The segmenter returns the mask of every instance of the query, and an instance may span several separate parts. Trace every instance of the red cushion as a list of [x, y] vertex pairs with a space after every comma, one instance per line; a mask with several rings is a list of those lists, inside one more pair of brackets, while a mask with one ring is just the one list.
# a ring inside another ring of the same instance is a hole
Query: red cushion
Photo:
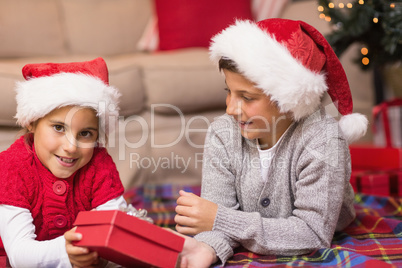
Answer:
[[212, 36], [216, 34], [231, 24], [237, 19], [248, 19], [252, 20], [251, 5], [251, 0], [168, 0], [155, 0], [155, 8], [158, 19], [159, 37], [160, 41], [159, 46], [159, 50], [167, 50], [190, 47], [208, 47]]

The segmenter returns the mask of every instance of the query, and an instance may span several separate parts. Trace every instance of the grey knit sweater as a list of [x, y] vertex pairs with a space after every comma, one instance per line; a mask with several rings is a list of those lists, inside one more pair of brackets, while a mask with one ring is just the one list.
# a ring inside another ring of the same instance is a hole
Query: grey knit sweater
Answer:
[[268, 180], [264, 182], [261, 176], [259, 155], [256, 141], [243, 138], [236, 122], [228, 115], [221, 116], [211, 124], [206, 139], [204, 154], [202, 187], [201, 196], [218, 204], [218, 209], [212, 231], [204, 232], [194, 236], [198, 240], [206, 243], [214, 248], [220, 260], [224, 263], [233, 255], [233, 249], [240, 245], [253, 252], [266, 255], [272, 254], [291, 255], [305, 254], [315, 249], [329, 247], [335, 231], [345, 228], [356, 217], [353, 205], [354, 192], [349, 182], [351, 170], [350, 156], [347, 143], [343, 137], [336, 120], [326, 114], [323, 108], [304, 120], [291, 125], [279, 143], [269, 170]]

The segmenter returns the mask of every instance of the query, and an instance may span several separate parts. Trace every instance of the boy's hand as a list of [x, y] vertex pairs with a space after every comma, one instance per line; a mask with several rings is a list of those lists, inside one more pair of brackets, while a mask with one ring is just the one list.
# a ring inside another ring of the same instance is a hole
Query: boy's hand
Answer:
[[181, 261], [179, 265], [180, 268], [206, 268], [219, 260], [214, 249], [208, 245], [195, 239], [191, 237], [182, 235], [185, 239], [185, 240], [182, 252], [180, 253]]
[[77, 247], [72, 244], [73, 241], [80, 241], [82, 238], [82, 234], [75, 232], [76, 226], [70, 230], [64, 233], [64, 237], [66, 241], [66, 251], [68, 255], [70, 261], [74, 268], [79, 267], [99, 267], [100, 263], [97, 252], [89, 252], [89, 249], [84, 247]]
[[188, 235], [195, 235], [201, 232], [206, 231], [211, 231], [213, 226], [217, 211], [218, 205], [212, 202], [202, 198], [192, 193], [186, 192], [182, 190], [179, 192], [180, 196], [177, 200], [177, 205], [175, 210], [177, 214], [174, 219], [176, 223], [176, 230], [180, 233]]

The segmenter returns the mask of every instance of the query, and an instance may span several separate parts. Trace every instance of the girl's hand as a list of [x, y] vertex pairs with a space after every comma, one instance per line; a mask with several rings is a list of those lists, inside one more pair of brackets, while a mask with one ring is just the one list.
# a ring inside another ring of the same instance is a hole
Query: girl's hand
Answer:
[[84, 247], [77, 247], [72, 244], [73, 241], [80, 241], [82, 238], [82, 234], [75, 232], [76, 226], [69, 231], [65, 232], [64, 237], [66, 241], [66, 251], [68, 255], [70, 261], [74, 268], [83, 267], [100, 267], [101, 263], [98, 257], [97, 252], [89, 252], [89, 249]]
[[202, 198], [192, 193], [186, 192], [182, 190], [179, 192], [180, 196], [177, 200], [177, 205], [175, 210], [177, 214], [174, 219], [176, 223], [176, 230], [180, 233], [188, 235], [195, 235], [201, 232], [206, 231], [211, 231], [213, 226], [217, 211], [218, 205], [212, 202]]

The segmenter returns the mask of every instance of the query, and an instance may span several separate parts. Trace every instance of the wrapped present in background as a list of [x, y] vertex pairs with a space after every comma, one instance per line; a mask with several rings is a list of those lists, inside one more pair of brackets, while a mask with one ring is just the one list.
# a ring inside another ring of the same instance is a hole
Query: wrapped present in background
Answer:
[[382, 103], [378, 105], [373, 108], [373, 117], [374, 123], [373, 123], [374, 145], [381, 147], [402, 147], [402, 99], [394, 99], [394, 100]]
[[353, 188], [356, 193], [360, 193], [376, 195], [381, 196], [390, 196], [390, 192], [389, 185], [388, 175], [383, 173], [363, 172], [352, 172], [350, 182]]
[[373, 170], [381, 170], [402, 169], [402, 148], [380, 147], [375, 146], [371, 145], [350, 145], [349, 148], [351, 156], [352, 171]]
[[74, 245], [85, 247], [97, 252], [103, 258], [126, 267], [176, 267], [179, 258], [179, 254], [182, 250], [184, 242], [184, 238], [170, 231], [155, 225], [143, 219], [129, 215], [125, 212], [117, 210], [112, 210], [108, 211], [84, 211], [79, 213], [74, 224], [78, 226], [76, 232], [81, 233], [84, 237]]
[[351, 175], [350, 182], [353, 188], [356, 193], [361, 193], [370, 195], [381, 196], [387, 196], [402, 197], [402, 170], [393, 170], [373, 171], [367, 170], [369, 171], [353, 171]]
[[355, 192], [380, 196], [402, 196], [402, 148], [380, 147], [365, 145], [351, 145], [349, 148], [350, 150], [352, 166], [352, 172], [350, 180]]

